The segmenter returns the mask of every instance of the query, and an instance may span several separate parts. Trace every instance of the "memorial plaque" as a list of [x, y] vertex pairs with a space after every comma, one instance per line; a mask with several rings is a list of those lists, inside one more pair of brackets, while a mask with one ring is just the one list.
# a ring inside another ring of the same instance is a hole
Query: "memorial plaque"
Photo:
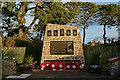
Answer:
[[66, 33], [67, 36], [70, 36], [71, 34], [70, 30], [67, 30]]
[[50, 44], [50, 54], [53, 55], [59, 55], [57, 54], [62, 55], [67, 55], [74, 54], [73, 45], [73, 41], [51, 41]]
[[64, 36], [64, 29], [60, 29], [60, 36]]
[[73, 30], [73, 36], [77, 36], [77, 30]]
[[54, 36], [58, 36], [58, 30], [54, 30]]
[[51, 36], [51, 30], [48, 30], [47, 32], [47, 36]]

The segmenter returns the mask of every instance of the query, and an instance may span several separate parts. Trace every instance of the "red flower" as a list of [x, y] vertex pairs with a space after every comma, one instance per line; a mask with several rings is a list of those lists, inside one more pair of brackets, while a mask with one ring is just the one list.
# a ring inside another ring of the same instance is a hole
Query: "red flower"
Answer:
[[71, 63], [66, 63], [66, 70], [71, 70], [72, 68], [72, 67]]
[[65, 69], [65, 65], [64, 62], [60, 61], [57, 65], [58, 65], [58, 70], [64, 70]]
[[73, 63], [72, 66], [72, 70], [77, 70], [77, 66], [78, 67], [76, 63]]
[[40, 66], [41, 70], [46, 70], [47, 68], [47, 67], [46, 63], [42, 63]]
[[56, 70], [58, 67], [56, 62], [51, 62], [49, 66], [50, 69], [52, 70]]
[[78, 64], [78, 69], [80, 70], [84, 70], [86, 68], [85, 64], [81, 63]]

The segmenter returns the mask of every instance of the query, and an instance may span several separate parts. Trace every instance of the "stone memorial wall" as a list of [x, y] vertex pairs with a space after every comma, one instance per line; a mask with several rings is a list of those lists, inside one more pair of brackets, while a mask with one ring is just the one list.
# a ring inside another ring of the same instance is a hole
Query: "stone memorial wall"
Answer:
[[85, 63], [84, 62], [84, 58], [82, 45], [81, 41], [80, 32], [78, 28], [76, 27], [64, 25], [52, 24], [48, 24], [46, 27], [44, 39], [42, 52], [41, 63], [44, 63], [46, 61], [55, 61], [53, 60], [58, 61], [77, 61]]

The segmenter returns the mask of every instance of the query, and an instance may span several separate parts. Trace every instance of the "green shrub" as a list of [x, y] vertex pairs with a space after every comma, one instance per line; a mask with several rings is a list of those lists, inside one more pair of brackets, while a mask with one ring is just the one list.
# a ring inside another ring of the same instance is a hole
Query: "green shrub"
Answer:
[[24, 62], [24, 63], [31, 64], [33, 63], [33, 59], [34, 59], [32, 55], [25, 57]]

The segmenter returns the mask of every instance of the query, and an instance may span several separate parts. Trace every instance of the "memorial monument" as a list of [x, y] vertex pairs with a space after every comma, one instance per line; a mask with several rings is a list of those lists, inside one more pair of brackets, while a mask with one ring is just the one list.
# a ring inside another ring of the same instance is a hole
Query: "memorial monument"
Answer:
[[76, 27], [64, 25], [52, 24], [47, 24], [46, 28], [45, 33], [43, 44], [42, 55], [41, 59], [41, 63], [45, 63], [55, 61], [60, 62], [58, 61], [69, 62], [74, 62], [78, 63], [80, 62], [84, 63], [84, 57], [82, 45], [81, 41], [80, 32], [78, 28]]

